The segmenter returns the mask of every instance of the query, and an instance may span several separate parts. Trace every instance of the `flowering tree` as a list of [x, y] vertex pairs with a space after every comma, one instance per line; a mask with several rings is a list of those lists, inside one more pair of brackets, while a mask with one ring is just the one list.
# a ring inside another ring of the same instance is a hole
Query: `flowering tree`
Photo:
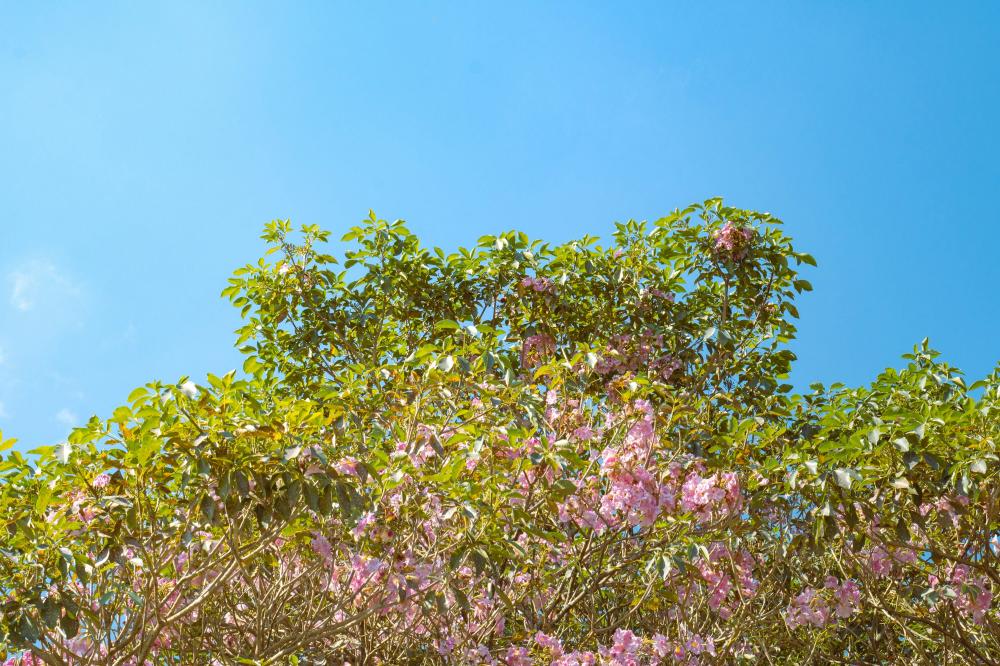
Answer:
[[888, 370], [866, 389], [814, 386], [808, 395], [794, 396], [788, 383], [797, 293], [811, 288], [794, 268], [813, 259], [794, 250], [775, 218], [710, 200], [654, 222], [620, 224], [609, 249], [590, 236], [556, 247], [511, 231], [450, 254], [424, 249], [402, 223], [371, 218], [348, 233], [343, 264], [321, 250], [329, 232], [276, 221], [266, 227], [267, 258], [238, 270], [224, 293], [246, 318], [237, 343], [246, 358], [241, 374], [141, 387], [106, 422], [95, 418], [63, 444], [36, 450], [34, 462], [11, 450], [0, 464], [0, 520], [8, 531], [0, 552], [0, 634], [11, 664], [497, 664], [894, 663], [996, 664], [1000, 658], [1000, 618], [991, 598], [1000, 587], [997, 440], [1000, 429], [1000, 371], [970, 386], [923, 343], [901, 371]]

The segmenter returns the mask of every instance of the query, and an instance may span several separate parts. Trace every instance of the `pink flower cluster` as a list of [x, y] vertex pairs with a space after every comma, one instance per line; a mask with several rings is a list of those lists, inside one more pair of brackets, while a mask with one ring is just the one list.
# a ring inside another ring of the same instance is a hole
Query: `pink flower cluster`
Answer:
[[[608, 527], [617, 528], [628, 526], [649, 526], [654, 522], [662, 510], [672, 510], [675, 492], [669, 482], [661, 482], [647, 466], [652, 448], [656, 443], [651, 406], [643, 401], [638, 401], [634, 407], [641, 417], [632, 425], [621, 443], [606, 447], [600, 455], [600, 477], [591, 479], [590, 484], [572, 495], [558, 506], [560, 521], [569, 522], [601, 532]], [[602, 493], [596, 485], [603, 481], [607, 483], [607, 489]]]
[[[800, 626], [811, 625], [819, 628], [824, 626], [835, 618], [846, 618], [857, 612], [860, 602], [860, 588], [854, 581], [846, 580], [842, 582], [832, 576], [827, 576], [823, 587], [828, 591], [825, 595], [814, 588], [808, 587], [792, 600], [785, 612], [785, 621], [790, 630]], [[831, 613], [830, 602], [834, 603]]]
[[552, 281], [544, 277], [538, 277], [524, 276], [520, 281], [520, 286], [540, 292], [554, 293], [555, 287]]
[[545, 394], [545, 405], [544, 418], [546, 424], [553, 434], [560, 433], [569, 433], [571, 438], [579, 442], [589, 441], [601, 437], [603, 428], [593, 422], [593, 415], [581, 408], [580, 400], [575, 398], [563, 399], [555, 388], [549, 388]]
[[832, 591], [833, 599], [835, 603], [834, 610], [834, 615], [839, 618], [844, 618], [848, 617], [856, 612], [860, 603], [860, 588], [854, 581], [848, 580], [841, 582], [832, 576], [828, 576], [825, 582], [825, 587]]
[[683, 367], [683, 362], [666, 352], [664, 336], [655, 334], [651, 331], [647, 331], [640, 335], [625, 334], [614, 336], [595, 366], [595, 371], [603, 375], [618, 375], [628, 372], [644, 372], [649, 375], [667, 381]]
[[805, 625], [812, 625], [816, 627], [824, 627], [829, 619], [829, 609], [825, 600], [817, 594], [817, 590], [812, 587], [808, 587], [794, 598], [785, 610], [785, 621], [790, 630]]
[[902, 547], [889, 550], [882, 546], [876, 546], [861, 552], [867, 556], [867, 567], [874, 577], [879, 578], [901, 575], [902, 571], [898, 564], [913, 564], [917, 559], [915, 551], [911, 548]]
[[738, 513], [742, 507], [742, 496], [737, 475], [733, 472], [717, 473], [704, 477], [696, 471], [692, 471], [687, 477], [681, 488], [681, 506], [684, 511], [691, 512], [703, 523], [716, 518]]
[[412, 441], [398, 441], [392, 454], [393, 458], [409, 458], [415, 467], [419, 469], [429, 460], [437, 455], [433, 441], [436, 434], [432, 428], [424, 424], [418, 424]]
[[952, 497], [942, 497], [938, 499], [933, 503], [925, 503], [920, 506], [918, 510], [922, 516], [926, 516], [933, 510], [937, 510], [939, 518], [945, 518], [951, 523], [952, 527], [957, 529], [960, 524], [959, 512], [964, 507], [968, 505], [969, 501], [967, 497], [959, 495]]
[[645, 296], [647, 294], [651, 295], [659, 299], [665, 300], [671, 303], [675, 302], [675, 294], [672, 292], [665, 292], [657, 288], [649, 288], [642, 291], [641, 295]]
[[97, 512], [90, 500], [81, 490], [75, 490], [67, 495], [65, 504], [68, 516], [67, 517], [72, 520], [78, 520], [87, 525], [96, 518]]
[[533, 368], [543, 363], [549, 356], [555, 352], [556, 344], [552, 336], [545, 334], [535, 334], [527, 337], [523, 340], [521, 350], [520, 361], [522, 368], [527, 369]]
[[40, 659], [35, 657], [32, 653], [28, 652], [20, 656], [9, 657], [3, 662], [3, 666], [44, 666], [44, 662]]
[[976, 624], [985, 624], [986, 614], [991, 608], [993, 599], [991, 583], [988, 577], [984, 575], [972, 577], [970, 568], [966, 565], [959, 564], [954, 566], [950, 577], [950, 581], [954, 587], [957, 594], [954, 603], [960, 612], [971, 617]]
[[512, 647], [507, 650], [501, 663], [507, 666], [534, 666], [540, 663], [547, 663], [551, 666], [657, 666], [668, 664], [685, 664], [692, 666], [699, 664], [702, 656], [716, 656], [715, 639], [695, 634], [673, 640], [662, 634], [655, 634], [649, 639], [644, 639], [631, 630], [618, 628], [614, 633], [611, 644], [600, 648], [596, 651], [577, 651], [567, 652], [560, 640], [542, 632], [536, 632], [534, 642], [549, 659], [542, 661], [533, 659], [530, 647]]
[[[701, 558], [696, 566], [709, 591], [708, 606], [723, 619], [728, 619], [733, 614], [733, 605], [741, 599], [748, 600], [756, 595], [759, 583], [754, 576], [754, 558], [745, 548], [734, 555], [725, 544], [717, 543], [711, 547], [708, 559]], [[735, 572], [735, 582], [732, 576]]]
[[717, 253], [727, 255], [737, 260], [743, 259], [746, 255], [751, 240], [753, 236], [753, 230], [748, 227], [740, 227], [727, 220], [722, 228], [714, 233], [714, 248]]
[[618, 522], [617, 517], [622, 516], [628, 525], [646, 527], [651, 526], [662, 511], [672, 511], [675, 505], [674, 488], [669, 482], [661, 482], [646, 466], [651, 451], [657, 442], [654, 429], [652, 408], [646, 401], [637, 401], [634, 408], [642, 415], [629, 430], [620, 445], [607, 447], [601, 454], [601, 474], [610, 481], [610, 487], [600, 500], [600, 514], [611, 519], [613, 524]]
[[[639, 416], [620, 443], [609, 445], [600, 453], [600, 476], [584, 485], [577, 481], [577, 490], [558, 505], [560, 522], [572, 522], [600, 533], [606, 529], [649, 527], [663, 514], [677, 511], [678, 503], [683, 511], [692, 513], [699, 522], [706, 522], [738, 514], [743, 504], [742, 494], [737, 475], [731, 472], [703, 476], [704, 467], [698, 462], [686, 472], [676, 460], [667, 465], [665, 474], [659, 468], [655, 453], [659, 443], [655, 433], [652, 409], [648, 403], [640, 400], [633, 407], [633, 413]], [[603, 493], [597, 484], [603, 483]]]

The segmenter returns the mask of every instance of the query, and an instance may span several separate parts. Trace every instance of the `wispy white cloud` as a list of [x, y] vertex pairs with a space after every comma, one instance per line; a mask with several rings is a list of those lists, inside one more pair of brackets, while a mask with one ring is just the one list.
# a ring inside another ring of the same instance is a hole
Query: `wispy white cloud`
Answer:
[[0, 346], [0, 365], [2, 365], [6, 360], [6, 354], [3, 346]]
[[10, 305], [18, 311], [25, 312], [39, 307], [58, 306], [68, 301], [77, 299], [82, 293], [81, 286], [71, 279], [51, 261], [35, 259], [27, 262], [10, 272], [9, 277], [10, 288], [9, 297]]
[[78, 424], [79, 420], [76, 414], [67, 408], [62, 408], [56, 415], [56, 420], [68, 427], [73, 427]]
[[15, 308], [22, 311], [27, 311], [32, 307], [33, 303], [28, 294], [32, 289], [34, 280], [28, 275], [23, 273], [16, 272], [12, 276], [13, 287], [11, 292], [10, 301]]

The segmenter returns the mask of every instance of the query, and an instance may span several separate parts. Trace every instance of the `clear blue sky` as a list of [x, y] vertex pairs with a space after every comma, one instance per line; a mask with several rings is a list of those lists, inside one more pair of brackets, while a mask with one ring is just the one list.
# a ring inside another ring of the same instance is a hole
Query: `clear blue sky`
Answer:
[[678, 206], [714, 195], [781, 216], [800, 246], [821, 261], [808, 275], [817, 290], [803, 299], [795, 381], [867, 381], [925, 336], [971, 376], [985, 375], [1000, 357], [997, 193], [1000, 188], [1000, 2], [664, 3], [482, 3], [373, 5], [369, 3], [3, 3], [0, 11], [0, 429], [29, 446], [61, 440], [71, 425], [95, 413], [104, 415], [146, 380], [227, 371], [240, 363], [232, 345], [237, 313], [217, 297], [232, 269], [260, 255], [260, 226], [276, 216], [342, 230], [374, 208], [383, 218], [404, 218], [428, 242], [451, 247], [512, 226], [555, 240], [608, 231], [615, 220], [656, 217]]

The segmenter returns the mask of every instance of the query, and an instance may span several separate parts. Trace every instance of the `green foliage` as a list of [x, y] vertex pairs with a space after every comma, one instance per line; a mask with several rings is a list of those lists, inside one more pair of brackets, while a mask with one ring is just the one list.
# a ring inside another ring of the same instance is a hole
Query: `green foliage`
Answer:
[[[923, 342], [900, 371], [886, 370], [869, 388], [821, 387], [795, 397], [788, 382], [797, 294], [812, 288], [796, 271], [816, 261], [793, 248], [778, 219], [712, 200], [654, 221], [618, 224], [610, 248], [590, 236], [556, 246], [507, 231], [450, 253], [424, 248], [404, 224], [371, 217], [342, 236], [350, 246], [341, 259], [322, 252], [331, 232], [278, 220], [267, 225], [265, 258], [237, 270], [222, 293], [245, 317], [236, 342], [245, 357], [242, 373], [140, 387], [106, 421], [94, 418], [61, 445], [36, 449], [29, 460], [0, 437], [0, 521], [8, 530], [0, 555], [0, 642], [50, 664], [121, 664], [494, 663], [523, 648], [535, 663], [551, 663], [555, 649], [532, 641], [536, 631], [558, 637], [567, 652], [594, 653], [626, 628], [640, 635], [642, 663], [653, 663], [657, 637], [687, 650], [709, 636], [720, 661], [989, 664], [999, 649], [996, 609], [977, 610], [984, 593], [997, 588], [999, 373], [970, 386]], [[804, 599], [824, 620], [807, 629], [797, 622]], [[849, 581], [861, 589], [857, 603], [831, 607]]]

